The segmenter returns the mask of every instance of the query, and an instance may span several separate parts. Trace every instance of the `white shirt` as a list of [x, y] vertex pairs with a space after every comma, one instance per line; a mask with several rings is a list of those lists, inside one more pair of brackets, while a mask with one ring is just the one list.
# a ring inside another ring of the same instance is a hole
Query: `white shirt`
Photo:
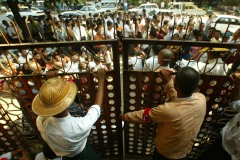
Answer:
[[205, 72], [204, 69], [205, 67], [202, 68], [202, 72], [207, 73], [205, 74], [216, 75], [226, 75], [227, 71], [228, 73], [228, 67], [226, 63], [225, 65], [221, 58], [217, 58], [215, 59], [209, 60], [207, 65], [206, 66]]
[[230, 103], [230, 107], [238, 112], [225, 126], [222, 130], [222, 145], [225, 150], [231, 155], [232, 160], [239, 160], [240, 158], [240, 100], [238, 100]]
[[148, 70], [155, 71], [160, 65], [158, 63], [158, 56], [156, 55], [154, 56], [153, 56], [149, 58], [145, 61], [143, 70]]
[[136, 56], [132, 57], [131, 57], [128, 62], [128, 65], [132, 65], [133, 66], [133, 70], [142, 70], [143, 69], [142, 62], [142, 58], [139, 56], [136, 57]]
[[88, 67], [90, 70], [95, 67], [96, 67], [96, 63], [93, 61], [89, 61], [88, 66]]
[[66, 31], [62, 26], [60, 30], [58, 27], [55, 29], [54, 39], [55, 38], [58, 40], [62, 41], [66, 41], [67, 35], [67, 33]]
[[105, 53], [105, 60], [106, 64], [111, 64], [112, 62], [110, 51], [107, 50]]
[[[32, 58], [32, 56], [28, 54], [27, 57], [25, 57], [19, 56], [18, 59], [19, 63], [23, 64], [27, 62], [28, 61], [30, 61], [28, 60]], [[27, 61], [26, 60], [27, 58]]]
[[[78, 26], [75, 26], [74, 28], [73, 26], [73, 30], [74, 38], [78, 41], [82, 40], [81, 39], [81, 37], [85, 37], [87, 41], [87, 34], [85, 28], [82, 26], [80, 26], [80, 30]], [[81, 30], [81, 35], [80, 33]]]
[[69, 71], [67, 72], [80, 72], [79, 65], [79, 61], [75, 62], [70, 63], [72, 62], [70, 62]]
[[[106, 27], [106, 33], [107, 39], [114, 39], [114, 28], [113, 28], [110, 30], [109, 31]], [[115, 33], [115, 35], [116, 35], [116, 34]]]
[[183, 67], [187, 66], [191, 67], [196, 70], [196, 71], [201, 73], [202, 71], [203, 73], [203, 69], [206, 65], [207, 64], [199, 61], [198, 62], [194, 60], [189, 60], [191, 61], [183, 59], [181, 61], [177, 61], [176, 64], [177, 64], [181, 67]]
[[125, 24], [124, 27], [124, 36], [127, 38], [131, 36], [132, 35], [132, 31], [129, 25]]
[[[72, 157], [82, 152], [87, 142], [87, 139], [90, 133], [92, 127], [97, 120], [100, 116], [100, 106], [98, 105], [94, 105], [89, 108], [89, 109], [87, 113], [84, 117], [72, 117], [69, 113], [68, 116], [63, 118], [47, 117], [42, 117], [38, 116], [36, 121], [37, 127], [41, 134], [43, 138], [54, 152], [57, 156], [61, 156]], [[43, 119], [46, 118], [45, 120]]]
[[105, 68], [105, 66], [101, 63], [98, 64], [97, 63], [93, 70], [93, 72], [98, 72], [96, 71], [100, 68]]

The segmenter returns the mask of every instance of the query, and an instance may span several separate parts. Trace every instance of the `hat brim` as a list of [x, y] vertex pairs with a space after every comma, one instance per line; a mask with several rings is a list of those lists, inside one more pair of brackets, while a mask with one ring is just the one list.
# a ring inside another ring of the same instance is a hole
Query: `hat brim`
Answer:
[[39, 94], [35, 97], [32, 103], [32, 111], [39, 116], [51, 116], [56, 115], [62, 112], [70, 106], [70, 105], [74, 100], [77, 93], [77, 86], [73, 83], [68, 82], [67, 84], [71, 85], [70, 86], [69, 93], [67, 97], [60, 103], [55, 106], [52, 107], [46, 106], [41, 101], [39, 97]]
[[226, 48], [213, 48], [211, 49], [207, 47], [206, 47], [202, 49], [198, 52], [208, 52], [206, 51], [213, 52], [226, 52], [230, 50]]

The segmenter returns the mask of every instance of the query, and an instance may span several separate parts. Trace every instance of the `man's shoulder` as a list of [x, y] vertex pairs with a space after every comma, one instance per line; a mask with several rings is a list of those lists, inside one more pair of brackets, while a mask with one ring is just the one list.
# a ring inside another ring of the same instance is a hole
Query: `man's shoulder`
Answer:
[[193, 92], [193, 96], [196, 98], [201, 98], [206, 99], [205, 95], [203, 95], [203, 94], [199, 92], [195, 92], [194, 94]]

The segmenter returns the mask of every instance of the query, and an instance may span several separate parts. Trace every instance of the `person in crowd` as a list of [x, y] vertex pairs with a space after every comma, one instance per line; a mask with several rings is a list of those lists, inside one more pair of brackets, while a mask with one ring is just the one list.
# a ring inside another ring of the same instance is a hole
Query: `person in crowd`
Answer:
[[208, 30], [207, 35], [207, 41], [211, 41], [211, 40], [213, 37], [215, 30], [215, 28], [214, 27], [210, 27]]
[[140, 50], [140, 48], [138, 44], [134, 45], [134, 56], [129, 59], [128, 62], [129, 68], [135, 70], [142, 70], [144, 65], [145, 54], [144, 52]]
[[[104, 40], [105, 38], [105, 37], [102, 33], [102, 32], [101, 28], [96, 27], [95, 29], [96, 33], [95, 37], [94, 35], [94, 40]], [[99, 45], [95, 45], [95, 48], [99, 48], [100, 50], [106, 45], [100, 44]]]
[[[228, 72], [228, 68], [227, 64], [223, 62], [222, 57], [224, 55], [228, 52], [229, 52], [229, 49], [223, 48], [213, 48], [212, 50], [207, 48], [204, 48], [198, 52], [202, 52], [206, 51], [207, 53], [207, 61], [205, 61], [206, 65], [201, 69], [201, 73], [204, 73], [212, 75], [226, 75]], [[200, 56], [200, 61], [203, 61], [204, 55], [201, 58]]]
[[158, 54], [160, 51], [161, 46], [155, 45], [153, 45], [152, 48], [153, 55], [151, 56], [146, 60], [145, 61], [144, 65], [143, 70], [154, 71], [160, 66], [158, 62]]
[[108, 69], [112, 68], [111, 67], [112, 61], [112, 55], [113, 57], [112, 53], [111, 48], [110, 46], [106, 46], [103, 48], [104, 62], [105, 62]]
[[[174, 53], [178, 51], [179, 51], [179, 50], [181, 46], [170, 45], [169, 44], [166, 48], [170, 50]], [[178, 33], [174, 33], [173, 35], [173, 39], [171, 40], [180, 40], [180, 37]]]
[[20, 43], [23, 39], [22, 31], [21, 29], [17, 24], [15, 20], [14, 20], [8, 28], [7, 26], [7, 31], [9, 36], [10, 36], [13, 43]]
[[80, 67], [79, 56], [76, 54], [74, 54], [71, 58], [71, 62], [69, 71], [67, 72], [80, 72]]
[[182, 24], [184, 28], [185, 26], [184, 22], [183, 24], [182, 21], [183, 23], [182, 18], [181, 14], [177, 14], [176, 17], [175, 22], [178, 26], [181, 22]]
[[[216, 39], [217, 42], [221, 42], [222, 40], [222, 34], [220, 30], [215, 30], [213, 36], [212, 40], [213, 38], [214, 42]], [[215, 40], [214, 41], [214, 39], [215, 39]]]
[[28, 24], [31, 35], [34, 40], [40, 42], [42, 41], [42, 36], [40, 30], [39, 22], [35, 20], [34, 20], [33, 16], [29, 16], [28, 18], [29, 22]]
[[237, 31], [236, 29], [236, 33], [235, 31], [232, 36], [228, 41], [230, 43], [240, 43], [240, 27]]
[[87, 58], [87, 51], [85, 49], [81, 49], [79, 52], [79, 56], [80, 68], [82, 70], [86, 70], [87, 68], [88, 63]]
[[154, 71], [157, 72], [161, 72], [159, 71], [163, 69], [168, 70], [172, 72], [175, 72], [175, 70], [171, 68], [170, 69], [170, 64], [173, 58], [173, 54], [171, 50], [167, 49], [162, 49], [158, 54], [158, 61], [159, 67]]
[[54, 66], [59, 69], [63, 69], [66, 62], [64, 58], [61, 58], [63, 57], [59, 54], [54, 54], [53, 57], [54, 62]]
[[101, 58], [98, 56], [94, 56], [93, 60], [94, 60], [95, 65], [90, 65], [90, 67], [89, 68], [91, 73], [94, 72], [95, 72], [100, 68], [105, 68], [103, 69], [107, 70], [107, 66], [104, 66], [106, 65], [101, 62]]
[[60, 157], [64, 160], [73, 160], [77, 159], [88, 160], [99, 160], [98, 156], [88, 141], [88, 137], [90, 133], [92, 127], [97, 120], [100, 116], [101, 111], [100, 111], [103, 103], [105, 78], [106, 72], [104, 69], [98, 69], [96, 76], [98, 80], [98, 90], [96, 94], [94, 105], [91, 106], [88, 111], [84, 117], [73, 117], [69, 114], [67, 109], [71, 104], [74, 100], [78, 90], [75, 84], [64, 80], [60, 78], [51, 78], [44, 82], [35, 98], [32, 103], [32, 109], [34, 113], [38, 115], [36, 122], [37, 127], [40, 132], [42, 137], [55, 154]]
[[54, 38], [58, 41], [66, 41], [67, 39], [67, 33], [65, 29], [63, 28], [60, 22], [56, 22], [57, 26], [55, 29], [55, 31]]
[[186, 31], [184, 30], [184, 26], [186, 26], [182, 23], [178, 24], [177, 28], [177, 32], [175, 33], [178, 33], [181, 40], [182, 39], [183, 39], [184, 34], [185, 36]]
[[[2, 23], [4, 25], [2, 29], [1, 30], [8, 42], [11, 43], [12, 41], [12, 39], [8, 32], [8, 27], [9, 29], [10, 25], [6, 20], [3, 20]], [[4, 42], [5, 44], [5, 39]]]
[[[198, 61], [200, 57], [201, 53], [199, 51], [204, 47], [197, 46], [194, 46], [190, 47], [190, 51], [189, 49], [190, 55], [190, 59], [193, 60]], [[203, 32], [198, 32], [197, 39], [197, 41], [203, 41], [204, 37], [204, 36]]]
[[107, 39], [114, 39], [116, 35], [115, 30], [113, 26], [113, 25], [112, 21], [109, 21], [108, 19], [107, 23], [106, 36]]
[[167, 33], [164, 38], [166, 40], [172, 40], [173, 39], [174, 31], [174, 27], [173, 26], [169, 26], [168, 29]]
[[74, 39], [74, 34], [72, 29], [71, 20], [69, 19], [67, 19], [65, 25], [66, 23], [66, 30], [67, 36], [66, 40], [69, 41], [73, 41]]
[[128, 20], [127, 19], [124, 25], [124, 37], [127, 38], [132, 38], [133, 36], [133, 31], [131, 30], [130, 21]]
[[227, 32], [223, 34], [222, 37], [222, 42], [228, 42], [231, 36], [231, 33], [229, 32]]
[[43, 27], [44, 33], [44, 34], [46, 41], [53, 41], [57, 40], [53, 38], [54, 36], [54, 31], [55, 33], [54, 28], [54, 27], [52, 23], [52, 19], [51, 18], [47, 18], [44, 24], [44, 29]]
[[43, 73], [43, 71], [40, 64], [33, 58], [30, 58], [29, 61], [25, 62], [27, 63], [23, 65], [23, 69], [24, 67], [29, 74], [30, 70], [32, 71], [31, 74], [39, 74]]
[[207, 35], [210, 27], [211, 29], [211, 24], [213, 23], [213, 19], [211, 13], [208, 17], [208, 18], [205, 24], [206, 24], [205, 31], [204, 31]]
[[32, 52], [28, 50], [22, 49], [20, 53], [19, 51], [18, 60], [18, 62], [21, 64], [23, 64], [27, 62], [31, 57], [32, 59]]
[[84, 27], [83, 27], [79, 21], [77, 21], [76, 24], [77, 25], [73, 27], [74, 40], [80, 41], [83, 40], [88, 40], [87, 32], [86, 31]]
[[59, 21], [60, 22], [62, 27], [65, 29], [66, 29], [66, 24], [64, 19], [62, 15], [60, 14], [58, 15]]
[[160, 160], [188, 159], [187, 155], [191, 151], [193, 144], [196, 139], [205, 115], [206, 113], [206, 100], [204, 95], [200, 93], [193, 93], [197, 87], [200, 80], [199, 73], [190, 67], [184, 67], [179, 69], [176, 73], [175, 82], [171, 81], [171, 72], [162, 69], [159, 73], [161, 76], [163, 82], [162, 82], [166, 89], [167, 94], [170, 98], [170, 102], [151, 108], [146, 108], [146, 109], [128, 113], [121, 115], [122, 120], [127, 122], [136, 123], [149, 123], [154, 122], [157, 124], [156, 133], [156, 147], [153, 156], [153, 160]]

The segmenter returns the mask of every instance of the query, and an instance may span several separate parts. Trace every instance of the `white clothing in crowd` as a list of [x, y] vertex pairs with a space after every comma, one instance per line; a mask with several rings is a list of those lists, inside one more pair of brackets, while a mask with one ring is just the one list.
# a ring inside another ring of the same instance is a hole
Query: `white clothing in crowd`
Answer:
[[135, 70], [142, 70], [143, 68], [143, 59], [139, 56], [136, 56], [132, 57], [128, 60], [128, 64], [131, 65], [132, 65], [134, 71]]
[[85, 28], [82, 26], [80, 26], [80, 28], [77, 26], [73, 27], [73, 29], [74, 39], [78, 41], [81, 41], [81, 38], [84, 37], [85, 37], [87, 41], [88, 39], [87, 38], [87, 34]]
[[229, 107], [233, 109], [238, 112], [225, 126], [222, 130], [222, 145], [226, 152], [227, 151], [231, 156], [232, 160], [239, 160], [240, 158], [240, 100], [238, 100], [230, 103]]
[[154, 55], [156, 56], [153, 56], [149, 58], [145, 61], [143, 70], [148, 70], [155, 71], [160, 65], [158, 63], [158, 55]]

